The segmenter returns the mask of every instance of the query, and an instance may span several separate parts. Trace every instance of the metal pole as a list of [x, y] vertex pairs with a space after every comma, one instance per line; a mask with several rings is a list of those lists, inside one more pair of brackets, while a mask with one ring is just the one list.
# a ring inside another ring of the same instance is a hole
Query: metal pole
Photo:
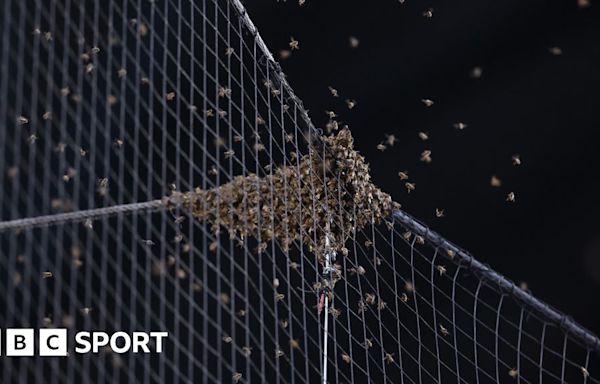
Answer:
[[325, 243], [325, 265], [323, 269], [323, 273], [324, 279], [327, 279], [327, 283], [324, 290], [325, 298], [324, 302], [325, 312], [324, 327], [323, 344], [324, 348], [323, 353], [323, 364], [322, 383], [327, 384], [327, 368], [328, 346], [328, 336], [329, 292], [333, 289], [332, 278], [332, 273], [334, 270], [331, 260], [335, 260], [335, 252], [331, 248], [329, 233], [329, 224], [328, 222]]

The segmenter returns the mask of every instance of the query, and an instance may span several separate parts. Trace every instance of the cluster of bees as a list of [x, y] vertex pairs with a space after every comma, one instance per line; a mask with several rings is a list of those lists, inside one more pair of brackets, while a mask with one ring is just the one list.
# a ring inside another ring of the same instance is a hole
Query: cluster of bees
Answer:
[[336, 134], [322, 137], [311, 143], [309, 153], [301, 156], [294, 165], [277, 167], [271, 174], [262, 177], [252, 173], [245, 176], [236, 176], [232, 181], [212, 189], [181, 192], [175, 191], [164, 200], [168, 208], [182, 207], [198, 219], [207, 221], [216, 235], [223, 226], [232, 237], [244, 238], [251, 235], [262, 243], [277, 240], [283, 249], [287, 250], [292, 242], [301, 239], [310, 250], [322, 258], [326, 247], [326, 237], [330, 239], [329, 247], [345, 254], [343, 246], [347, 238], [354, 230], [363, 228], [369, 224], [378, 224], [391, 214], [392, 210], [400, 206], [371, 182], [368, 163], [354, 148], [352, 134], [345, 127]]

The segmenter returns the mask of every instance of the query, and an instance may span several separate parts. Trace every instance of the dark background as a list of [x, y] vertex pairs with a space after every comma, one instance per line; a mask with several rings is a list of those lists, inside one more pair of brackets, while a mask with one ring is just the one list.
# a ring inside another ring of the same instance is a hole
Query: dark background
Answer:
[[[526, 282], [532, 293], [571, 316], [599, 335], [600, 331], [600, 203], [600, 143], [598, 139], [600, 100], [600, 5], [592, 0], [588, 8], [575, 1], [405, 1], [308, 0], [302, 7], [295, 1], [280, 2], [270, 1], [246, 1], [246, 5], [264, 40], [277, 57], [281, 49], [286, 49], [291, 35], [299, 41], [300, 49], [284, 60], [278, 58], [293, 88], [302, 99], [316, 125], [322, 128], [328, 120], [324, 110], [334, 110], [352, 130], [359, 149], [369, 160], [375, 182], [402, 204], [404, 209], [516, 282]], [[417, 189], [408, 195], [396, 173], [406, 169]], [[385, 140], [385, 134], [395, 134], [399, 141], [381, 153], [375, 146]], [[433, 162], [427, 165], [419, 160], [422, 150], [431, 149]], [[497, 175], [503, 183], [499, 188], [490, 187], [490, 176]], [[511, 157], [519, 153], [523, 165], [513, 167]], [[480, 79], [473, 78], [470, 71], [478, 65], [482, 71]], [[343, 100], [355, 99], [358, 105], [350, 111]], [[353, 50], [348, 37], [355, 36], [361, 43]], [[428, 97], [436, 103], [428, 109], [420, 100]], [[445, 217], [436, 219], [435, 208], [445, 208]], [[504, 201], [511, 190], [516, 196], [516, 203]], [[337, 88], [340, 98], [333, 98], [327, 86]], [[469, 125], [462, 131], [452, 127], [459, 121]], [[429, 134], [427, 142], [417, 137], [420, 130]], [[433, 18], [425, 18], [423, 12], [433, 7]], [[551, 47], [560, 47], [562, 55], [550, 53]]]

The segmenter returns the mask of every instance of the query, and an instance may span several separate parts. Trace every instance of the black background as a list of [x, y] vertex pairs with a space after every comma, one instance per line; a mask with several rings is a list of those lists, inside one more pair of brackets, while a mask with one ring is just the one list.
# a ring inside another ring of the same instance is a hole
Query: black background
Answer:
[[[246, 1], [246, 7], [267, 44], [278, 57], [280, 49], [286, 49], [291, 35], [299, 41], [300, 47], [289, 59], [279, 61], [316, 125], [322, 128], [328, 120], [324, 110], [334, 110], [352, 130], [359, 149], [369, 160], [375, 182], [402, 204], [404, 209], [516, 282], [525, 282], [535, 295], [565, 312], [596, 333], [600, 333], [600, 203], [600, 143], [598, 139], [600, 100], [600, 3], [583, 8], [573, 1], [410, 1], [383, 0], [377, 1], [309, 0], [301, 7], [294, 1], [283, 2], [269, 1]], [[417, 190], [408, 194], [396, 173], [406, 169]], [[381, 153], [375, 146], [385, 140], [385, 134], [395, 134], [399, 141]], [[419, 160], [422, 150], [431, 149], [433, 162], [427, 165]], [[500, 188], [490, 187], [490, 176], [497, 175], [503, 183]], [[469, 75], [474, 66], [482, 67], [482, 76], [476, 80]], [[357, 99], [357, 107], [348, 111], [344, 99]], [[354, 50], [349, 44], [349, 36], [356, 36], [361, 43]], [[511, 157], [519, 153], [523, 165], [513, 167]], [[458, 121], [469, 124], [462, 132], [452, 127]], [[516, 203], [505, 202], [508, 191], [516, 194]], [[420, 100], [428, 97], [436, 103], [427, 109]], [[436, 219], [435, 208], [445, 208], [445, 217]], [[331, 84], [341, 96], [334, 99], [328, 89]], [[430, 140], [422, 141], [418, 136], [419, 131], [427, 132]], [[433, 18], [427, 18], [421, 13], [433, 7]], [[562, 55], [551, 54], [550, 47], [560, 47]]]

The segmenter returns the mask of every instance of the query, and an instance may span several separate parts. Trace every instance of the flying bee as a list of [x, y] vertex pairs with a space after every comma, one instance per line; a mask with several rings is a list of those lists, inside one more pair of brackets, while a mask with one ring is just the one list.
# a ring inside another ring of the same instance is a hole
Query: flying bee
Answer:
[[432, 8], [428, 8], [427, 10], [423, 11], [422, 15], [427, 18], [432, 18], [433, 16], [434, 9]]
[[328, 86], [328, 88], [330, 92], [333, 97], [339, 97], [338, 90], [332, 87], [333, 86]]
[[290, 39], [289, 46], [292, 51], [295, 50], [299, 50], [299, 41], [294, 39], [294, 37], [290, 37]]
[[228, 47], [227, 49], [226, 47], [225, 54], [227, 56], [231, 56], [234, 52], [234, 48], [230, 47]]
[[224, 154], [226, 159], [232, 158], [235, 154], [235, 151], [231, 149], [224, 152]]
[[27, 117], [23, 116], [17, 116], [16, 118], [16, 122], [18, 126], [24, 125], [29, 123], [29, 119]]
[[455, 129], [462, 130], [468, 126], [468, 125], [462, 122], [457, 122], [453, 124], [453, 126]]
[[345, 353], [342, 353], [341, 357], [343, 361], [347, 364], [350, 364], [351, 363], [351, 359], [349, 355], [348, 354], [344, 352]]
[[508, 371], [508, 375], [512, 378], [516, 378], [518, 376], [518, 372], [516, 368], [512, 368]]
[[167, 101], [171, 101], [175, 99], [176, 95], [177, 94], [173, 91], [166, 93], [166, 99]]
[[515, 166], [519, 166], [521, 165], [521, 161], [520, 156], [519, 154], [516, 154], [512, 156], [512, 164]]
[[405, 292], [400, 295], [400, 299], [403, 303], [407, 303], [408, 301], [408, 297]]
[[299, 349], [300, 345], [300, 342], [296, 339], [292, 339], [289, 341], [291, 349]]
[[501, 180], [496, 176], [494, 175], [492, 175], [490, 181], [490, 185], [493, 187], [500, 187], [502, 184]]
[[385, 151], [386, 147], [383, 143], [379, 143], [377, 146], [377, 150], [381, 151], [381, 152]]
[[237, 372], [233, 374], [232, 379], [235, 383], [238, 383], [242, 378], [242, 374], [238, 372]]
[[284, 353], [281, 349], [277, 348], [276, 347], [275, 354], [276, 358], [278, 358], [284, 355]]
[[351, 110], [356, 106], [357, 102], [355, 100], [351, 99], [346, 99], [345, 101], [348, 108], [349, 109]]
[[370, 349], [373, 345], [372, 339], [368, 338], [366, 338], [364, 342], [364, 345], [366, 349]]
[[514, 192], [509, 192], [506, 199], [507, 202], [515, 202], [515, 196]]
[[588, 370], [585, 367], [581, 366], [580, 368], [581, 374], [582, 372], [583, 377], [587, 379], [589, 376], [590, 375]]
[[440, 209], [436, 208], [435, 210], [435, 214], [437, 218], [441, 218], [445, 216], [445, 214], [444, 209]]
[[350, 36], [349, 39], [349, 43], [350, 47], [354, 49], [358, 47], [360, 43], [359, 39], [354, 36]]
[[427, 133], [423, 132], [419, 132], [418, 135], [421, 140], [425, 141], [429, 139], [429, 137]]
[[53, 273], [49, 271], [44, 271], [42, 274], [42, 278], [45, 279], [51, 278], [53, 277]]
[[127, 74], [127, 70], [124, 68], [120, 68], [117, 72], [119, 78], [124, 78]]
[[416, 188], [416, 184], [414, 183], [406, 182], [405, 185], [406, 188], [408, 193], [415, 190]]
[[434, 103], [434, 101], [430, 99], [421, 99], [421, 102], [427, 107], [431, 107]]
[[432, 161], [431, 154], [431, 150], [424, 150], [421, 154], [420, 160], [426, 163], [431, 163]]
[[394, 145], [397, 140], [397, 139], [394, 134], [386, 134], [385, 137], [386, 137], [386, 141], [387, 145], [391, 146], [395, 146]]
[[398, 175], [401, 181], [402, 180], [407, 180], [409, 178], [408, 173], [408, 171], [400, 171], [398, 174]]

